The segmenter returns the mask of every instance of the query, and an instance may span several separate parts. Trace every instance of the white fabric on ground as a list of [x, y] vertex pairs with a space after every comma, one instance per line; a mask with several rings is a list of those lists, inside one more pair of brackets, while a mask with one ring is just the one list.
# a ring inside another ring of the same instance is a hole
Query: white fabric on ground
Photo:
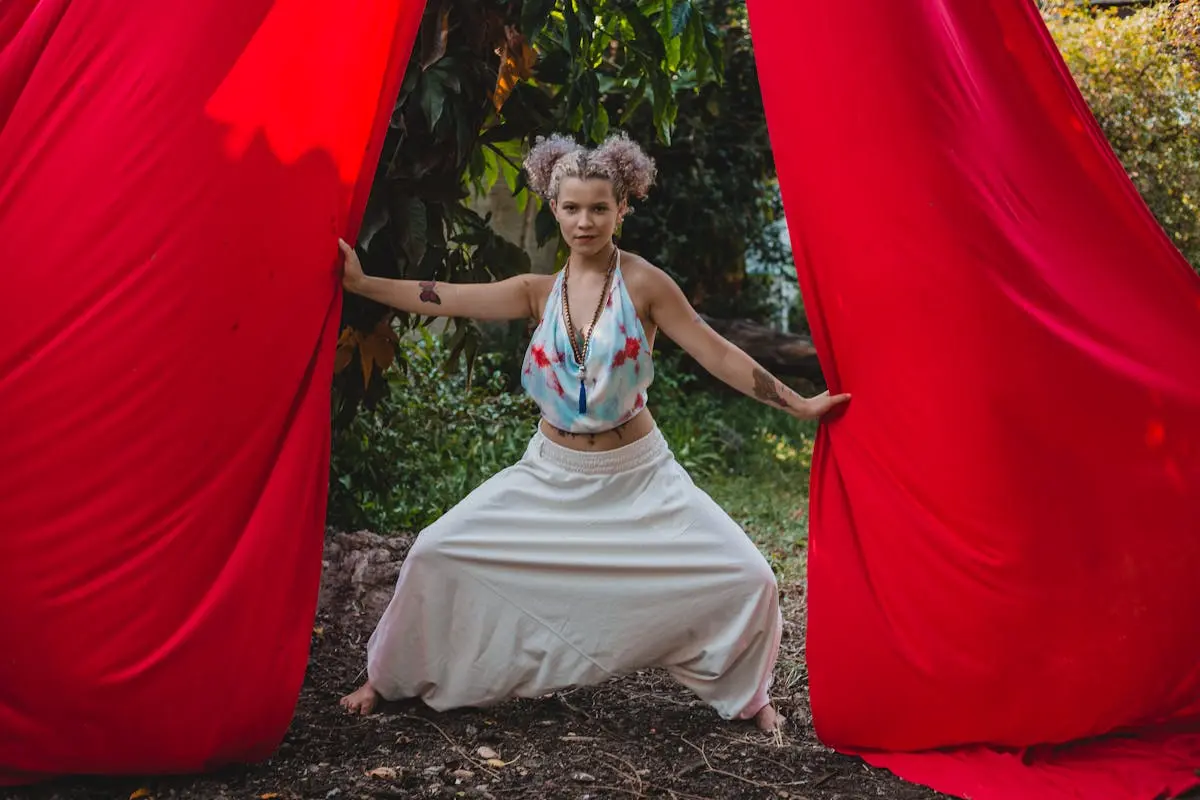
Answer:
[[603, 454], [572, 451], [536, 434], [520, 462], [494, 476], [419, 535], [402, 568], [393, 598], [368, 644], [368, 677], [384, 699], [419, 697], [435, 709], [488, 705], [513, 697], [535, 697], [566, 686], [593, 684], [643, 668], [663, 667], [726, 718], [751, 717], [766, 704], [782, 627], [775, 580], [770, 566], [737, 524], [698, 487], [675, 459], [658, 430], [636, 442]]

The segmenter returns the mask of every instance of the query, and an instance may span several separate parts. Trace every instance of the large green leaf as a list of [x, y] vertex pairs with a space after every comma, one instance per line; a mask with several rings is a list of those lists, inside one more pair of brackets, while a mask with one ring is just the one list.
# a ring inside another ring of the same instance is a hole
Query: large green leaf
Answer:
[[662, 65], [666, 58], [666, 46], [663, 38], [650, 21], [641, 11], [635, 8], [631, 8], [626, 11], [626, 17], [634, 32], [634, 45], [648, 54]]
[[675, 38], [680, 36], [685, 29], [692, 15], [692, 5], [691, 0], [675, 0], [674, 6], [669, 13], [670, 26], [668, 34], [668, 38]]
[[445, 109], [446, 99], [445, 89], [438, 72], [427, 72], [421, 81], [417, 91], [422, 109], [430, 129], [436, 129], [441, 119]]

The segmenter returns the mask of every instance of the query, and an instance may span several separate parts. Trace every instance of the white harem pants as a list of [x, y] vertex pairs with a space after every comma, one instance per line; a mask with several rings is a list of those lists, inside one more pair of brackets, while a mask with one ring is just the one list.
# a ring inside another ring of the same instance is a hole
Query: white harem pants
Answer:
[[750, 718], [766, 704], [782, 629], [776, 583], [770, 566], [739, 526], [688, 476], [658, 430], [613, 452], [573, 452], [536, 433], [521, 460], [488, 480], [418, 536], [403, 565], [393, 597], [368, 644], [368, 677], [385, 699], [419, 697], [436, 710], [485, 706], [513, 697], [536, 697], [564, 687], [593, 684], [643, 668], [662, 667], [726, 718]]

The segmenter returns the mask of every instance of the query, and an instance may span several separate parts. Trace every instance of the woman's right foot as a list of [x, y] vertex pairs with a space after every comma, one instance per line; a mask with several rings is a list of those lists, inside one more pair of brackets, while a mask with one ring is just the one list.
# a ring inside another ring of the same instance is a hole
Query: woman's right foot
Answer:
[[340, 705], [350, 713], [364, 715], [372, 713], [381, 698], [372, 685], [369, 680], [354, 692], [340, 699]]

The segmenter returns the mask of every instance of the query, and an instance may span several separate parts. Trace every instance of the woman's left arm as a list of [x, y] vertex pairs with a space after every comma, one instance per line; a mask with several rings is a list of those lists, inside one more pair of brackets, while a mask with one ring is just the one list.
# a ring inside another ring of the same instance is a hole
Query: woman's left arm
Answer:
[[695, 311], [674, 280], [657, 268], [651, 268], [645, 276], [650, 299], [649, 312], [653, 321], [663, 333], [694, 358], [707, 371], [731, 387], [766, 404], [779, 408], [800, 419], [816, 419], [850, 399], [850, 394], [831, 395], [826, 392], [811, 398], [804, 398], [778, 380], [742, 350], [714, 331]]

